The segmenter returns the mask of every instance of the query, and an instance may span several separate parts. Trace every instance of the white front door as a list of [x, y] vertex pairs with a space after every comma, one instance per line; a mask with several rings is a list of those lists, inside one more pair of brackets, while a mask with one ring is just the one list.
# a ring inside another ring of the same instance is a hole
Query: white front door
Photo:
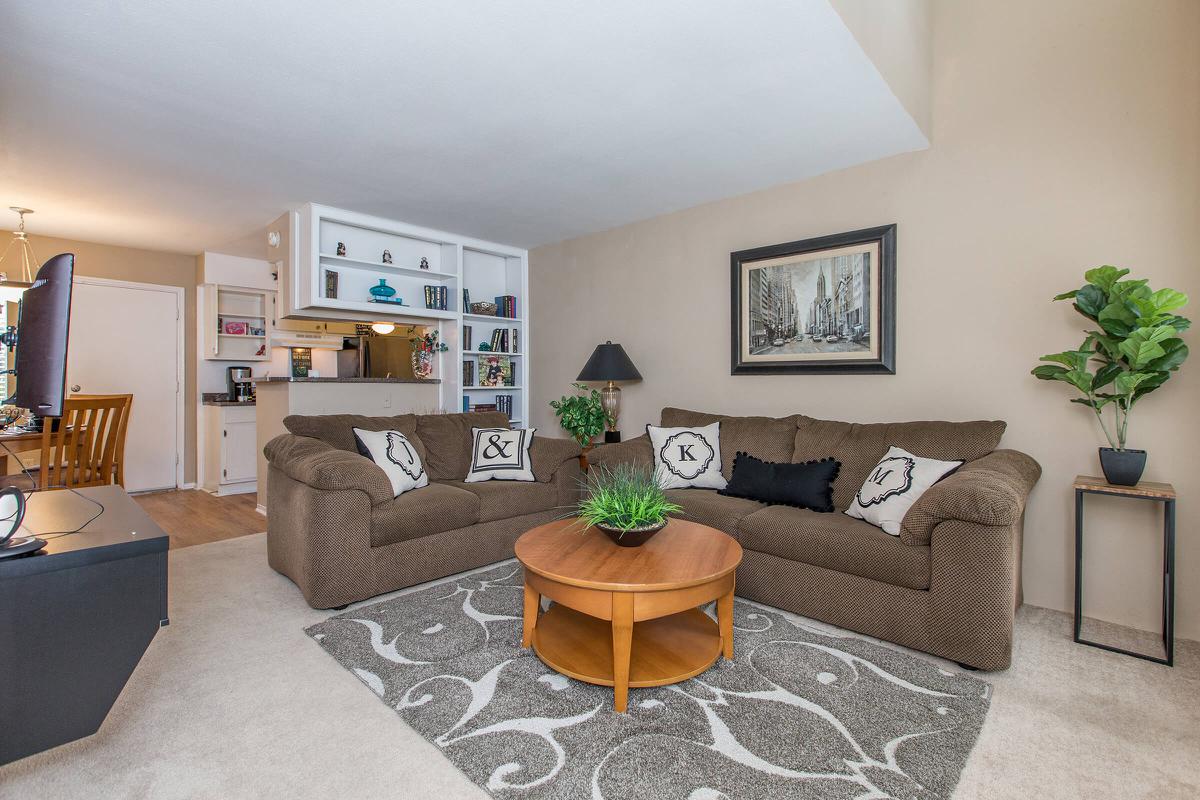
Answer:
[[125, 450], [125, 490], [133, 492], [177, 487], [180, 373], [180, 294], [171, 287], [118, 283], [80, 277], [74, 280], [67, 360], [67, 394], [133, 394], [132, 410], [127, 432]]

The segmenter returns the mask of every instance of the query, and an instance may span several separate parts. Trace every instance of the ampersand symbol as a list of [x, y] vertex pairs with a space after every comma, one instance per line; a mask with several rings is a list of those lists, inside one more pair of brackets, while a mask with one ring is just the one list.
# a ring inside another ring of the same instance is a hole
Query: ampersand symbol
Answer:
[[503, 458], [509, 458], [508, 447], [513, 443], [509, 441], [502, 441], [499, 434], [491, 434], [488, 439], [488, 443], [483, 450], [483, 457], [488, 459]]

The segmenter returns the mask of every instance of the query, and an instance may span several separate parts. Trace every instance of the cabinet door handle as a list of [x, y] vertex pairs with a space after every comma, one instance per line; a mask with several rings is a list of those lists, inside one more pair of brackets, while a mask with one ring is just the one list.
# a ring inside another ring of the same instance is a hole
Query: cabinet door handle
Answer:
[[81, 389], [80, 385], [74, 383], [71, 387], [71, 391], [75, 393], [78, 393]]
[[223, 430], [223, 437], [227, 437], [227, 430]]

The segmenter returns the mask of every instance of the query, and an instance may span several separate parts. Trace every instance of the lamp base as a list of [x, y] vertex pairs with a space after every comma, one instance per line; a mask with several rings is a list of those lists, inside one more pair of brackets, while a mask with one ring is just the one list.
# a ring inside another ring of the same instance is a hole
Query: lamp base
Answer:
[[604, 434], [604, 441], [606, 444], [621, 443], [621, 435], [620, 431], [614, 430], [606, 430]]

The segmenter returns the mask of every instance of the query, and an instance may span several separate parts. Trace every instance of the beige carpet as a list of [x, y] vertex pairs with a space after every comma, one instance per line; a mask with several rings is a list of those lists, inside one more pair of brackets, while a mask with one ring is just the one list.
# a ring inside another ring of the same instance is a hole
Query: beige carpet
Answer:
[[[266, 567], [264, 534], [171, 551], [171, 625], [159, 634], [98, 735], [0, 768], [0, 798], [391, 798], [486, 799], [481, 792], [307, 637], [302, 629], [331, 615], [308, 608], [292, 584]], [[1067, 615], [1026, 607], [1019, 616], [1015, 667], [1004, 673], [980, 674], [996, 686], [991, 710], [955, 798], [1195, 798], [1200, 792], [1200, 645], [1179, 642], [1175, 669], [1072, 644]]]

